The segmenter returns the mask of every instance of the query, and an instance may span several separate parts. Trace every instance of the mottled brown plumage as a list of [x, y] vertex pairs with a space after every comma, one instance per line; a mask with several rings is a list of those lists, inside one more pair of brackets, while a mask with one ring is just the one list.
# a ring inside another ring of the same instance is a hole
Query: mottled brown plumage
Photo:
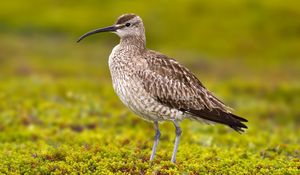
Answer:
[[226, 124], [237, 131], [243, 131], [243, 128], [247, 128], [242, 122], [248, 121], [230, 113], [229, 108], [204, 87], [202, 83], [186, 68], [181, 65], [175, 60], [156, 52], [150, 50], [145, 58], [148, 64], [148, 68], [139, 72], [140, 77], [143, 81], [144, 88], [158, 101], [172, 108], [175, 108], [190, 114], [195, 117], [199, 117], [203, 119], [218, 123]]
[[113, 50], [109, 58], [109, 64], [114, 90], [124, 104], [141, 117], [146, 120], [154, 122], [156, 133], [151, 155], [150, 160], [153, 160], [160, 135], [158, 124], [159, 121], [172, 121], [176, 129], [176, 135], [175, 144], [172, 156], [171, 161], [175, 162], [178, 145], [181, 133], [181, 129], [179, 125], [180, 121], [186, 118], [202, 121], [209, 123], [219, 123], [227, 125], [235, 130], [242, 133], [247, 126], [241, 122], [247, 122], [247, 120], [231, 113], [230, 108], [208, 91], [192, 72], [180, 64], [175, 60], [164, 55], [146, 48], [146, 41], [143, 22], [141, 18], [133, 14], [126, 14], [119, 17], [115, 25], [104, 28], [91, 31], [79, 38], [79, 41], [88, 36], [97, 33], [110, 31], [115, 33], [121, 38], [120, 42]]

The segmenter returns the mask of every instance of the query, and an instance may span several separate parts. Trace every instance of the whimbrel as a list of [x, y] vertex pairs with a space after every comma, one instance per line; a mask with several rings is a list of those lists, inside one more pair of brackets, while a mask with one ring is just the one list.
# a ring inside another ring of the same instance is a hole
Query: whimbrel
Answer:
[[79, 38], [78, 42], [90, 35], [102, 32], [112, 32], [116, 34], [120, 37], [120, 43], [114, 47], [109, 57], [109, 67], [112, 79], [114, 90], [123, 103], [143, 119], [153, 122], [156, 132], [150, 160], [154, 159], [159, 139], [161, 134], [159, 129], [158, 122], [163, 121], [170, 121], [174, 123], [176, 136], [171, 161], [175, 162], [179, 142], [182, 131], [180, 127], [179, 122], [186, 118], [209, 123], [220, 123], [228, 126], [239, 132], [243, 132], [247, 126], [241, 122], [247, 122], [247, 120], [231, 113], [229, 108], [204, 87], [202, 83], [190, 71], [175, 60], [155, 51], [146, 48], [146, 40], [144, 27], [142, 19], [138, 16], [134, 14], [124, 14], [118, 18], [115, 24], [111, 26], [90, 31]]

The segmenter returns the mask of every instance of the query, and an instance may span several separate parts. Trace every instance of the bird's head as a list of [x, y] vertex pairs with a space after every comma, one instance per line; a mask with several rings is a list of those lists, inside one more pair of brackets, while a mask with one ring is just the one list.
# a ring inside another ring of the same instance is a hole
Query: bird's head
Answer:
[[138, 16], [134, 14], [124, 14], [119, 17], [114, 25], [106, 27], [93, 30], [81, 36], [77, 41], [78, 42], [79, 42], [86, 37], [91, 35], [94, 34], [102, 32], [112, 32], [117, 34], [121, 39], [128, 38], [137, 38], [137, 37], [142, 39], [145, 40], [145, 32], [143, 23], [142, 19]]

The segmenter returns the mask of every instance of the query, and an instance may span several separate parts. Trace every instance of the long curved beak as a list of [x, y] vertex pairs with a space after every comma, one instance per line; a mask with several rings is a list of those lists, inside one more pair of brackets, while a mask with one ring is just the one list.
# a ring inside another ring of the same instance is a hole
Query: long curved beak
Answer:
[[111, 26], [103, 28], [93, 30], [81, 36], [77, 41], [77, 43], [84, 39], [86, 37], [97, 33], [104, 32], [113, 32], [117, 30], [118, 29], [122, 28], [124, 26], [120, 25], [114, 25], [112, 26]]

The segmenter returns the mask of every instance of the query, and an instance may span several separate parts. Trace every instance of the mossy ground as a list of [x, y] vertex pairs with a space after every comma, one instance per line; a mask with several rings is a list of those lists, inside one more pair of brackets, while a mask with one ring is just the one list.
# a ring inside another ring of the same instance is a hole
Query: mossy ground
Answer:
[[[100, 27], [94, 18], [87, 20], [89, 16], [103, 12], [98, 10], [96, 1], [68, 6], [71, 2], [56, 5], [47, 1], [37, 9], [23, 0], [14, 5], [8, 2], [1, 7], [0, 16], [3, 21], [1, 25], [0, 62], [0, 173], [7, 174], [228, 174], [300, 174], [300, 87], [299, 34], [289, 28], [299, 25], [292, 17], [300, 17], [297, 5], [266, 0], [248, 5], [238, 2], [223, 7], [223, 3], [214, 4], [204, 0], [200, 6], [197, 1], [190, 1], [184, 5], [178, 1], [169, 7], [154, 14], [170, 14], [162, 21], [155, 23], [154, 17], [146, 12], [153, 12], [145, 8], [139, 3], [133, 7], [137, 12], [145, 15], [149, 34], [149, 45], [175, 58], [192, 70], [207, 87], [227, 104], [235, 109], [235, 113], [248, 119], [248, 130], [243, 134], [239, 134], [227, 127], [219, 125], [211, 126], [186, 120], [181, 123], [183, 132], [175, 165], [170, 162], [175, 134], [173, 125], [168, 122], [160, 124], [162, 135], [154, 162], [149, 162], [154, 133], [153, 124], [144, 121], [124, 107], [113, 92], [107, 64], [107, 58], [111, 49], [117, 42], [117, 38], [111, 39], [108, 35], [98, 36], [98, 40], [86, 41], [79, 45], [75, 43], [77, 37], [92, 26]], [[177, 35], [181, 31], [173, 25], [177, 22], [182, 25], [192, 22], [172, 17], [170, 11], [177, 9], [188, 18], [191, 10], [197, 11], [196, 7], [202, 7], [201, 16], [197, 13], [189, 19], [202, 19], [195, 25], [201, 32], [192, 29], [184, 35]], [[107, 13], [118, 2], [101, 4]], [[216, 32], [213, 22], [221, 18], [225, 20], [218, 24], [222, 34]], [[166, 42], [155, 37], [168, 36], [166, 30], [173, 32], [170, 36], [171, 41]], [[67, 17], [74, 13], [76, 20], [56, 18], [56, 13]], [[117, 15], [106, 15], [112, 19], [104, 19], [109, 25]], [[120, 8], [110, 13], [119, 14], [125, 10]], [[146, 6], [155, 11], [155, 3], [151, 3]], [[237, 27], [241, 33], [237, 34], [229, 30]], [[42, 15], [34, 15], [33, 9], [39, 11]], [[162, 30], [155, 29], [155, 25], [162, 26]], [[236, 14], [229, 13], [234, 8]], [[84, 17], [80, 18], [77, 9]], [[281, 20], [281, 16], [290, 17]], [[126, 5], [126, 11], [131, 11]], [[8, 4], [10, 8], [3, 8]], [[23, 8], [27, 10], [18, 11]]]

